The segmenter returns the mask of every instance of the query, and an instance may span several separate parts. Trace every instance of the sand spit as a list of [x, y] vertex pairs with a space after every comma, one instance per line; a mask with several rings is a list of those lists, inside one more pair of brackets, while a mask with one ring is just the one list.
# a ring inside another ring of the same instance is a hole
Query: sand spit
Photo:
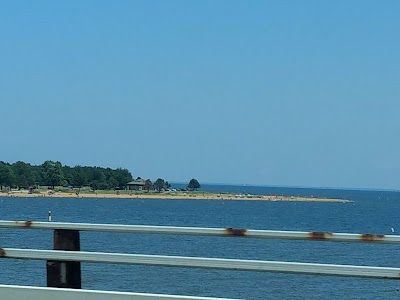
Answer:
[[121, 199], [148, 199], [193, 200], [228, 200], [265, 201], [269, 201], [318, 202], [351, 202], [351, 201], [344, 199], [310, 197], [290, 196], [262, 195], [241, 195], [230, 194], [208, 193], [172, 192], [152, 193], [133, 193], [129, 194], [125, 193], [78, 193], [80, 194], [64, 192], [43, 192], [30, 194], [26, 191], [15, 191], [11, 192], [6, 192], [0, 193], [0, 197], [35, 197], [58, 198], [98, 198]]

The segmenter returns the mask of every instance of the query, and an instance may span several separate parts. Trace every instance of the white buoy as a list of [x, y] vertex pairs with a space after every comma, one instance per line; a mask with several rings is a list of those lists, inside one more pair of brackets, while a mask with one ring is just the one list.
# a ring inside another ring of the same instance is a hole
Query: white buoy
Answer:
[[52, 220], [51, 211], [48, 211], [48, 222], [51, 222]]

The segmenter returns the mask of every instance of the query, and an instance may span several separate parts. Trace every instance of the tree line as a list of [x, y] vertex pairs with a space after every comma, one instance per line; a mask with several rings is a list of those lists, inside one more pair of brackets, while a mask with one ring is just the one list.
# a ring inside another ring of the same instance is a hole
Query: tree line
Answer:
[[72, 167], [64, 165], [57, 161], [49, 160], [40, 165], [33, 165], [20, 161], [11, 164], [0, 161], [0, 189], [3, 190], [3, 187], [18, 188], [24, 188], [40, 186], [48, 186], [54, 188], [55, 186], [76, 187], [90, 186], [93, 190], [123, 189], [129, 181], [133, 180], [132, 174], [127, 169], [119, 168], [115, 169], [99, 167], [81, 166]]
[[[132, 174], [126, 169], [120, 168], [114, 169], [101, 167], [79, 166], [72, 167], [64, 165], [57, 161], [46, 160], [42, 165], [33, 165], [20, 161], [11, 164], [0, 161], [0, 190], [3, 190], [4, 187], [25, 189], [30, 187], [35, 188], [39, 186], [47, 186], [53, 188], [59, 186], [79, 188], [85, 186], [89, 186], [94, 190], [100, 190], [123, 189], [126, 187], [127, 183], [133, 180]], [[153, 184], [148, 178], [145, 182], [144, 189], [149, 190], [153, 188], [160, 192], [171, 188], [171, 185], [163, 179], [159, 178]], [[202, 186], [193, 177], [190, 181], [187, 187], [190, 190], [196, 190]], [[139, 176], [136, 180], [141, 179]]]

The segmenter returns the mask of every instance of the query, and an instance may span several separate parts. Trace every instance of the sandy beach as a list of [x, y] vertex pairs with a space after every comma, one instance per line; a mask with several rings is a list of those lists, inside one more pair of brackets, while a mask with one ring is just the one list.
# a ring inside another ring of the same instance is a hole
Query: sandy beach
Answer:
[[6, 192], [0, 193], [0, 197], [34, 197], [38, 198], [42, 197], [51, 198], [98, 198], [121, 199], [153, 199], [188, 200], [230, 200], [234, 201], [236, 200], [259, 201], [291, 201], [314, 202], [350, 202], [349, 200], [343, 199], [324, 198], [312, 197], [285, 196], [267, 195], [239, 195], [229, 194], [207, 193], [173, 192], [169, 193], [165, 192], [159, 193], [133, 193], [129, 194], [125, 193], [81, 193], [77, 194], [72, 192], [43, 192], [30, 194], [26, 191], [13, 191], [11, 192]]

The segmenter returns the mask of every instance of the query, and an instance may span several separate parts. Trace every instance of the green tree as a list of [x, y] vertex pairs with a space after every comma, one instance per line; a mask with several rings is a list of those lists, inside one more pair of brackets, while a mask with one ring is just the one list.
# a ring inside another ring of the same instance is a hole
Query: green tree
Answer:
[[195, 178], [191, 179], [187, 187], [188, 187], [188, 189], [193, 191], [194, 190], [198, 191], [196, 190], [202, 187], [201, 186], [197, 179], [193, 179]]
[[94, 167], [90, 168], [90, 175], [88, 178], [89, 185], [96, 190], [99, 189], [105, 189], [101, 187], [107, 186], [107, 179], [105, 174], [104, 173], [103, 168], [97, 167]]
[[151, 187], [152, 189], [153, 184], [150, 179], [146, 179], [148, 180], [145, 180], [144, 189], [147, 190], [148, 193], [150, 190]]
[[34, 177], [34, 182], [35, 186], [37, 185], [41, 185], [43, 182], [41, 167], [40, 165], [38, 166], [31, 166], [32, 170], [32, 173]]
[[100, 185], [98, 181], [96, 180], [95, 180], [91, 182], [90, 187], [91, 187], [93, 191], [95, 191], [100, 189]]
[[14, 181], [14, 175], [10, 166], [7, 164], [1, 161], [0, 162], [0, 189], [3, 190], [3, 186], [12, 186]]
[[74, 186], [78, 187], [82, 187], [88, 184], [88, 178], [87, 173], [84, 167], [78, 166], [73, 169], [75, 169], [74, 180]]
[[126, 169], [119, 168], [115, 170], [113, 170], [113, 176], [118, 182], [118, 187], [121, 189], [125, 188], [128, 182], [132, 181], [133, 179], [133, 178], [130, 172]]
[[170, 189], [171, 188], [171, 184], [167, 181], [165, 183], [165, 189]]
[[21, 188], [26, 188], [31, 185], [35, 185], [35, 176], [33, 172], [33, 169], [31, 165], [23, 162], [22, 161], [18, 161], [10, 166], [14, 175], [14, 185]]
[[115, 178], [111, 177], [108, 181], [108, 189], [117, 189], [119, 184], [117, 180]]
[[52, 187], [53, 188], [53, 190], [56, 185], [61, 185], [64, 179], [64, 175], [62, 170], [62, 166], [60, 162], [49, 161], [45, 161], [42, 165], [41, 167], [42, 173], [42, 177], [45, 184]]
[[161, 190], [165, 188], [165, 181], [163, 179], [159, 178], [155, 181], [155, 183], [154, 184], [157, 191], [160, 192], [161, 192]]
[[82, 166], [74, 166], [76, 167], [64, 166], [59, 162], [47, 160], [41, 165], [35, 166], [21, 161], [11, 164], [0, 161], [0, 191], [4, 186], [17, 187], [27, 187], [31, 185], [47, 185], [53, 188], [57, 185], [64, 185], [62, 186], [72, 185], [77, 187], [86, 186], [90, 186], [94, 189], [123, 189], [129, 181], [132, 181], [132, 174], [126, 169], [119, 168], [115, 169], [98, 167]]
[[69, 185], [73, 185], [74, 183], [74, 169], [68, 166], [63, 166], [62, 169], [64, 176], [65, 180], [67, 181]]

